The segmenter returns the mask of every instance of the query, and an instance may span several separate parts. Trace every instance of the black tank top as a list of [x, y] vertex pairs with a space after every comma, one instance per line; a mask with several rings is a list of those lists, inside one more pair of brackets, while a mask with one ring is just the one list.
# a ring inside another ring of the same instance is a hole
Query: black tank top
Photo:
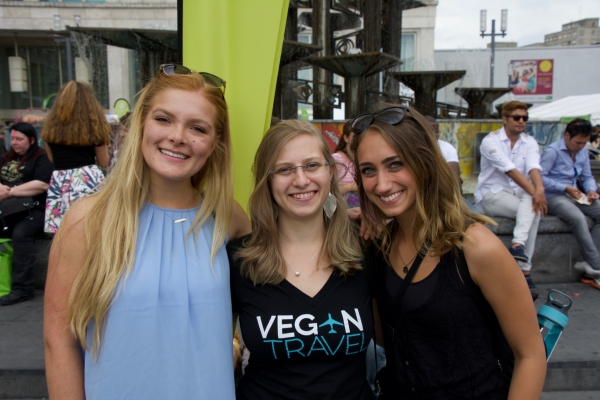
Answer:
[[47, 143], [52, 153], [54, 166], [55, 170], [62, 170], [73, 169], [95, 164], [95, 146], [72, 146]]
[[[387, 372], [391, 386], [390, 398], [417, 399], [506, 399], [510, 383], [498, 367], [498, 359], [493, 353], [490, 333], [480, 313], [467, 288], [461, 280], [457, 270], [458, 257], [465, 257], [459, 249], [443, 256], [433, 273], [423, 281], [410, 285], [400, 310], [396, 308], [387, 281], [391, 267], [373, 244], [365, 253], [365, 262], [373, 297], [377, 299], [384, 337], [387, 360]], [[427, 287], [425, 298], [422, 293], [410, 293], [412, 289], [425, 283]], [[427, 285], [428, 281], [435, 276], [435, 285]]]

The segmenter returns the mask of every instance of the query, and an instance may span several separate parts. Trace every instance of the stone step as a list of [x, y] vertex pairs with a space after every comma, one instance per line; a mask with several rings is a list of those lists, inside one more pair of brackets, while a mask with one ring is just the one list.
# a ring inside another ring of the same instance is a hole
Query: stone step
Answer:
[[[569, 226], [556, 216], [547, 215], [540, 220], [534, 255], [532, 259], [532, 277], [535, 282], [546, 283], [578, 282], [582, 274], [572, 268], [579, 256], [580, 248], [575, 239]], [[493, 217], [498, 225], [489, 227], [508, 248], [511, 243], [515, 220], [501, 217]], [[588, 223], [592, 226], [592, 221], [588, 219]]]

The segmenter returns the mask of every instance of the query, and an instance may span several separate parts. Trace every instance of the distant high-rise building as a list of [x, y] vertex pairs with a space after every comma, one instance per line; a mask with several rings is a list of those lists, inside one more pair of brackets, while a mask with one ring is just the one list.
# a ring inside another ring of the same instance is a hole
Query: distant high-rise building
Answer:
[[599, 18], [588, 18], [562, 25], [562, 31], [545, 35], [544, 46], [564, 46], [587, 45], [591, 45], [600, 44], [600, 35]]

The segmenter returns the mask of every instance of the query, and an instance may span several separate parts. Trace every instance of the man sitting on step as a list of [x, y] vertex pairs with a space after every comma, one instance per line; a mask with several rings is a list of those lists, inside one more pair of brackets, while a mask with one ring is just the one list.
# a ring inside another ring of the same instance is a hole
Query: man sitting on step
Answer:
[[[541, 156], [542, 177], [546, 192], [549, 213], [557, 216], [570, 225], [577, 241], [581, 248], [580, 260], [573, 265], [574, 269], [583, 272], [582, 282], [587, 283], [600, 290], [600, 203], [595, 180], [591, 172], [590, 163], [586, 147], [592, 131], [591, 123], [582, 119], [575, 119], [567, 125], [564, 138], [549, 145]], [[590, 217], [595, 222], [594, 226], [590, 233], [586, 217]]]
[[512, 242], [509, 251], [518, 262], [534, 298], [538, 296], [530, 276], [531, 267], [531, 258], [534, 252], [539, 220], [547, 211], [547, 206], [541, 174], [539, 145], [536, 140], [525, 132], [528, 115], [526, 104], [518, 101], [511, 101], [503, 104], [502, 111], [503, 127], [497, 131], [491, 132], [481, 142], [481, 169], [475, 194], [476, 205], [483, 209], [486, 215], [516, 219]]

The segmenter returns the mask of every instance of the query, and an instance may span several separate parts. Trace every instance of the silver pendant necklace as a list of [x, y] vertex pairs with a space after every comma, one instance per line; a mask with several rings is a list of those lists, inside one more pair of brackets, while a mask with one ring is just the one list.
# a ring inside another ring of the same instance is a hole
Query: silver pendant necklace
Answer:
[[406, 275], [408, 273], [409, 269], [408, 265], [412, 263], [416, 258], [417, 254], [418, 256], [419, 251], [417, 251], [417, 253], [415, 255], [408, 263], [404, 261], [399, 246], [398, 248], [398, 254], [400, 258], [403, 265], [403, 273]]
[[284, 252], [281, 253], [286, 263], [294, 272], [297, 277], [299, 277], [301, 273], [313, 260], [317, 255], [320, 251], [321, 249], [320, 247], [317, 251], [305, 265], [301, 270], [297, 271], [293, 268], [283, 253]]
[[[173, 220], [174, 224], [176, 224], [187, 221], [187, 218], [185, 217], [179, 219], [175, 219], [172, 217], [165, 211], [164, 214], [169, 217], [169, 218]], [[188, 207], [188, 211], [191, 208], [193, 207]], [[192, 202], [193, 204], [193, 201]]]

